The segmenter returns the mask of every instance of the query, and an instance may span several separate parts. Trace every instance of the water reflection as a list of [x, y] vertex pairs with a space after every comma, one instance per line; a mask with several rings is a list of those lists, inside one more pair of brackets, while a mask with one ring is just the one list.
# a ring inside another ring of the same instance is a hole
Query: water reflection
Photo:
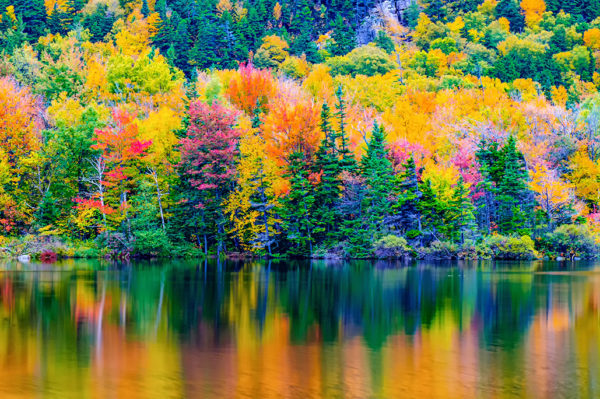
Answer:
[[210, 264], [183, 263], [120, 265], [70, 261], [56, 266], [5, 264], [0, 272], [0, 397], [12, 396], [165, 398], [172, 397], [450, 397], [598, 397], [600, 393], [600, 263], [525, 263], [395, 264], [359, 262], [348, 264], [269, 262]]

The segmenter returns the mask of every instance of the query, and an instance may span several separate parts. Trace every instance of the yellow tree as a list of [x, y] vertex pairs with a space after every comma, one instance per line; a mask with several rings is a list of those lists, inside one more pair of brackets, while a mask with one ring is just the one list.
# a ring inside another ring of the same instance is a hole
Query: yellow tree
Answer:
[[596, 206], [600, 203], [600, 179], [597, 177], [600, 176], [600, 165], [596, 162], [590, 159], [588, 152], [584, 149], [580, 149], [571, 159], [571, 171], [568, 175], [569, 180], [573, 183], [577, 196]]
[[176, 157], [176, 153], [172, 150], [178, 141], [175, 131], [181, 128], [181, 118], [172, 110], [166, 107], [163, 107], [150, 113], [147, 118], [139, 121], [139, 134], [140, 140], [152, 143], [148, 149], [148, 153], [144, 158], [147, 174], [150, 178], [155, 188], [162, 228], [166, 230], [165, 221], [165, 213], [163, 199], [168, 191], [169, 179], [174, 173], [174, 167], [179, 161]]
[[546, 9], [546, 5], [544, 0], [521, 0], [520, 4], [525, 14], [525, 19], [528, 26], [531, 27], [537, 25], [541, 19], [543, 14]]
[[585, 45], [593, 50], [599, 50], [600, 48], [600, 29], [596, 28], [591, 28], [584, 33], [583, 38]]
[[228, 197], [225, 204], [225, 211], [231, 223], [230, 233], [237, 239], [241, 247], [247, 251], [266, 251], [270, 256], [273, 243], [277, 234], [274, 225], [279, 222], [273, 209], [276, 205], [278, 192], [283, 183], [280, 169], [274, 161], [266, 156], [266, 146], [262, 137], [253, 129], [246, 129], [246, 133], [240, 141], [240, 160], [237, 170], [236, 188]]
[[571, 193], [573, 188], [570, 183], [562, 181], [557, 174], [556, 170], [550, 169], [545, 163], [541, 163], [533, 168], [530, 174], [531, 178], [530, 187], [534, 193], [537, 201], [548, 217], [548, 228], [552, 229], [556, 219], [564, 209], [570, 205], [571, 201]]
[[0, 203], [0, 227], [4, 227], [4, 231], [9, 231], [14, 224], [18, 222], [28, 223], [28, 216], [32, 210], [27, 204], [31, 205], [30, 196], [26, 181], [33, 175], [31, 158], [36, 156], [41, 144], [40, 136], [41, 120], [37, 102], [27, 88], [21, 88], [11, 78], [0, 78], [0, 149], [0, 168], [4, 177], [3, 193]]

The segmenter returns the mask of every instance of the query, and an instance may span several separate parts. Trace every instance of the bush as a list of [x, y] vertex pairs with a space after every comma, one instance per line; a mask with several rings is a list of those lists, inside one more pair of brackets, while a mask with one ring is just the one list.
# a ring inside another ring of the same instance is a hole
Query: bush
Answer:
[[96, 243], [99, 248], [104, 248], [104, 256], [113, 259], [128, 259], [133, 249], [134, 243], [127, 239], [124, 234], [113, 232], [105, 232], [96, 238]]
[[350, 75], [354, 76], [359, 75], [371, 76], [379, 74], [383, 75], [388, 72], [397, 68], [396, 64], [392, 62], [389, 55], [383, 50], [373, 45], [366, 45], [355, 49], [351, 52], [344, 56], [332, 57], [328, 59], [326, 63], [330, 68], [332, 76], [341, 75]]
[[57, 261], [57, 254], [51, 250], [44, 250], [40, 255], [40, 259], [42, 263], [53, 263]]
[[310, 67], [308, 63], [304, 59], [297, 57], [289, 57], [279, 66], [279, 70], [281, 71], [290, 78], [299, 79], [306, 77], [310, 71]]
[[137, 231], [135, 234], [135, 241], [133, 245], [133, 254], [138, 256], [149, 257], [156, 257], [169, 256], [172, 250], [172, 246], [166, 234], [163, 230], [147, 230], [143, 231]]
[[458, 259], [459, 245], [448, 241], [433, 241], [428, 247], [420, 248], [418, 252], [418, 257], [422, 259]]
[[464, 244], [460, 244], [447, 241], [443, 241], [435, 240], [427, 247], [419, 249], [418, 254], [419, 258], [424, 259], [446, 260], [453, 259], [463, 259], [470, 260], [491, 258], [492, 256], [491, 252], [488, 246], [483, 243], [479, 244], [472, 240], [466, 240]]
[[537, 254], [533, 240], [527, 235], [519, 237], [510, 237], [499, 235], [492, 235], [484, 240], [483, 244], [488, 246], [494, 259], [529, 259], [536, 258], [538, 254]]
[[171, 248], [171, 253], [174, 257], [183, 258], [204, 258], [204, 254], [203, 250], [194, 245], [190, 243], [182, 243]]
[[412, 248], [408, 244], [405, 238], [393, 235], [387, 235], [373, 243], [373, 252], [378, 259], [398, 259], [411, 257]]
[[538, 249], [551, 257], [561, 256], [566, 257], [585, 257], [587, 258], [596, 257], [600, 248], [598, 242], [598, 238], [590, 229], [588, 225], [577, 225], [570, 224], [560, 226], [550, 233], [545, 234], [538, 242]]
[[350, 257], [348, 249], [348, 244], [345, 242], [340, 242], [329, 246], [319, 246], [314, 249], [312, 256], [313, 258], [322, 259], [346, 259]]
[[85, 246], [82, 246], [74, 248], [73, 258], [86, 258], [88, 259], [99, 258], [101, 253], [98, 249], [99, 248]]

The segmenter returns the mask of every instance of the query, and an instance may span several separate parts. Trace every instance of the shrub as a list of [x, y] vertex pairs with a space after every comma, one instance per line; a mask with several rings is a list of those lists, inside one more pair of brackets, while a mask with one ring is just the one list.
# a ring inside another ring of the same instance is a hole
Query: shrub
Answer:
[[433, 259], [437, 260], [458, 259], [472, 260], [479, 259], [488, 259], [493, 257], [493, 254], [489, 247], [486, 243], [478, 243], [472, 240], [467, 240], [462, 244], [455, 243], [448, 241], [441, 241], [437, 240], [432, 242], [429, 246], [420, 249], [418, 253], [419, 258], [424, 259]]
[[537, 256], [533, 240], [527, 235], [518, 237], [510, 237], [499, 235], [494, 235], [484, 239], [484, 244], [489, 247], [493, 258], [498, 259], [529, 259], [536, 258]]
[[40, 255], [40, 259], [42, 263], [53, 263], [57, 261], [57, 254], [51, 250], [44, 250]]
[[310, 71], [310, 67], [308, 63], [304, 59], [297, 57], [289, 57], [279, 66], [279, 70], [281, 71], [290, 78], [299, 79], [306, 77]]
[[380, 259], [397, 259], [410, 257], [412, 250], [405, 238], [394, 235], [387, 235], [377, 240], [373, 245], [373, 251], [376, 257]]
[[459, 245], [448, 241], [442, 241], [436, 240], [431, 243], [428, 247], [421, 248], [418, 252], [419, 258], [426, 259], [457, 259], [459, 250]]
[[103, 255], [109, 258], [116, 259], [127, 259], [132, 251], [134, 243], [130, 242], [123, 233], [105, 232], [96, 238], [97, 247], [103, 248]]
[[100, 257], [100, 252], [97, 248], [91, 247], [80, 247], [75, 249], [73, 256], [75, 258], [84, 258], [91, 259]]
[[133, 252], [135, 255], [142, 256], [158, 257], [170, 255], [172, 248], [171, 244], [167, 236], [163, 230], [147, 230], [143, 231], [139, 231], [135, 233], [136, 238], [133, 247]]
[[559, 256], [572, 257], [576, 256], [589, 258], [597, 256], [600, 247], [598, 243], [598, 238], [590, 229], [588, 225], [577, 225], [569, 224], [560, 226], [550, 233], [545, 234], [538, 242], [538, 248], [551, 257]]
[[345, 242], [341, 242], [328, 246], [317, 246], [313, 252], [313, 258], [322, 259], [345, 259], [350, 257], [347, 246], [349, 245]]
[[191, 243], [185, 242], [176, 245], [171, 245], [169, 254], [173, 257], [189, 259], [194, 258], [204, 258], [204, 253], [202, 249]]
[[351, 52], [344, 56], [333, 57], [329, 58], [326, 63], [330, 68], [332, 76], [341, 75], [350, 75], [354, 76], [359, 75], [371, 76], [379, 74], [383, 75], [388, 72], [397, 68], [396, 64], [392, 62], [389, 55], [383, 50], [373, 45], [366, 45], [355, 49]]

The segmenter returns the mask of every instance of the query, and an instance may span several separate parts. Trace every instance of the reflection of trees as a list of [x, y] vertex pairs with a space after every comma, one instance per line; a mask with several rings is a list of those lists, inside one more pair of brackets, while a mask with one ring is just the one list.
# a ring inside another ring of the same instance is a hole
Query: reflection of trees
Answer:
[[58, 337], [67, 345], [89, 345], [95, 338], [93, 333], [99, 321], [98, 312], [102, 308], [102, 322], [121, 326], [129, 334], [140, 337], [156, 335], [161, 330], [172, 331], [182, 336], [199, 334], [198, 326], [202, 324], [202, 331], [210, 330], [215, 340], [229, 336], [233, 327], [247, 317], [247, 328], [254, 328], [258, 339], [276, 313], [284, 313], [289, 320], [291, 342], [301, 343], [316, 339], [328, 342], [361, 334], [371, 348], [380, 348], [391, 334], [416, 334], [436, 323], [452, 323], [460, 330], [469, 327], [463, 323], [475, 320], [481, 323], [484, 341], [492, 341], [497, 337], [517, 341], [527, 328], [536, 307], [545, 306], [545, 301], [535, 300], [536, 295], [549, 295], [548, 291], [536, 292], [530, 273], [501, 274], [488, 272], [478, 273], [468, 267], [456, 268], [423, 265], [386, 268], [379, 264], [375, 267], [366, 262], [357, 262], [349, 267], [314, 265], [298, 262], [263, 264], [170, 264], [164, 268], [149, 264], [134, 268], [126, 266], [109, 270], [68, 272], [5, 273], [2, 279], [5, 288], [1, 290], [3, 311], [21, 330], [35, 330]]
[[[193, 347], [242, 346], [253, 348], [285, 332], [289, 341], [294, 345], [320, 344], [323, 360], [330, 354], [341, 357], [333, 343], [358, 337], [371, 349], [369, 360], [371, 371], [381, 367], [381, 349], [387, 345], [391, 336], [406, 336], [416, 340], [428, 330], [447, 335], [472, 331], [485, 350], [500, 345], [505, 353], [506, 368], [520, 359], [516, 349], [524, 345], [524, 339], [535, 318], [560, 326], [572, 322], [582, 360], [587, 365], [591, 360], [581, 356], [597, 356], [597, 346], [591, 347], [588, 338], [598, 334], [597, 320], [600, 286], [596, 280], [583, 276], [568, 278], [553, 273], [566, 271], [563, 266], [552, 269], [548, 264], [527, 265], [507, 269], [493, 264], [463, 265], [456, 267], [422, 264], [411, 265], [358, 262], [348, 265], [326, 265], [319, 263], [258, 261], [244, 264], [227, 264], [174, 262], [165, 265], [151, 264], [113, 266], [91, 264], [87, 270], [7, 271], [0, 274], [0, 315], [5, 321], [0, 327], [0, 357], [25, 356], [17, 351], [35, 350], [43, 369], [59, 354], [65, 354], [81, 366], [89, 365], [98, 354], [104, 330], [120, 333], [125, 338], [142, 342], [155, 342], [169, 338]], [[481, 363], [493, 360], [481, 358]]]

